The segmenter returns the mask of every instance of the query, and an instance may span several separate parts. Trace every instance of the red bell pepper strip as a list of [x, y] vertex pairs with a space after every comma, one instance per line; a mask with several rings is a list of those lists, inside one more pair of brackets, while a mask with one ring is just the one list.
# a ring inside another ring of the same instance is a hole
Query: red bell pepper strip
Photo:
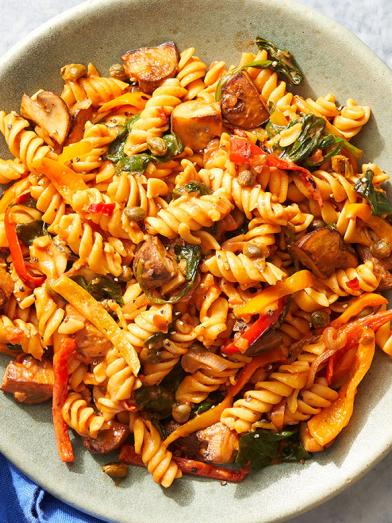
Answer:
[[355, 277], [347, 282], [347, 286], [351, 289], [357, 291], [361, 290], [360, 289], [359, 281], [358, 278]]
[[[244, 467], [238, 470], [231, 470], [227, 468], [213, 465], [191, 459], [174, 456], [173, 459], [181, 471], [185, 474], [214, 479], [224, 481], [238, 483], [244, 480], [250, 471], [250, 467]], [[127, 464], [141, 467], [145, 466], [140, 455], [136, 454], [134, 448], [130, 445], [123, 445], [118, 456], [120, 461]]]
[[71, 440], [70, 440], [68, 427], [63, 418], [62, 413], [62, 408], [67, 396], [68, 384], [68, 363], [76, 348], [76, 343], [73, 339], [57, 334], [54, 339], [54, 347], [55, 351], [53, 360], [54, 376], [54, 382], [52, 404], [52, 413], [57, 446], [58, 451], [60, 458], [63, 462], [74, 462], [74, 455]]
[[276, 309], [272, 310], [269, 310], [265, 313], [260, 314], [257, 320], [249, 327], [236, 339], [235, 339], [222, 348], [222, 352], [229, 355], [231, 354], [242, 353], [246, 352], [246, 350], [260, 339], [262, 335], [266, 333], [272, 325], [274, 325], [279, 319], [282, 313], [286, 299], [282, 298], [278, 300]]
[[12, 217], [12, 207], [10, 206], [6, 209], [4, 217], [5, 231], [9, 247], [10, 253], [16, 272], [25, 285], [33, 289], [43, 284], [46, 278], [44, 275], [36, 276], [30, 272], [24, 258], [20, 242], [17, 234], [16, 225]]
[[93, 203], [88, 206], [87, 211], [87, 212], [97, 214], [101, 214], [105, 216], [112, 216], [113, 213], [115, 208], [115, 204], [113, 203]]
[[252, 159], [256, 156], [266, 156], [266, 165], [284, 170], [290, 170], [299, 172], [304, 183], [308, 188], [311, 198], [318, 202], [321, 207], [323, 202], [323, 201], [319, 190], [309, 170], [290, 161], [279, 158], [272, 154], [268, 154], [259, 147], [245, 139], [237, 136], [231, 136], [230, 141], [230, 160], [237, 164], [252, 164]]

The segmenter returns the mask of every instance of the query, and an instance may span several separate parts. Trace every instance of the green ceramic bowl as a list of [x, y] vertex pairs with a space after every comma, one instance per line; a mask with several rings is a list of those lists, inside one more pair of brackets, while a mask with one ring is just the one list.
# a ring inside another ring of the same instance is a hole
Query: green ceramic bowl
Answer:
[[[219, 2], [208, 0], [91, 0], [50, 21], [3, 57], [0, 68], [0, 107], [7, 110], [18, 109], [22, 92], [32, 93], [41, 88], [61, 90], [59, 67], [67, 62], [91, 62], [104, 72], [126, 50], [144, 45], [154, 45], [172, 38], [181, 49], [193, 45], [203, 59], [223, 59], [233, 64], [238, 61], [241, 50], [248, 50], [250, 40], [261, 35], [292, 51], [306, 74], [305, 95], [333, 93], [342, 101], [351, 96], [372, 107], [373, 117], [357, 142], [366, 149], [367, 156], [392, 172], [392, 143], [389, 139], [392, 119], [392, 76], [390, 70], [363, 44], [345, 29], [309, 9], [290, 0], [227, 0]], [[330, 450], [303, 465], [298, 464], [271, 467], [253, 475], [242, 484], [223, 486], [218, 482], [187, 478], [177, 482], [169, 491], [154, 484], [144, 469], [132, 469], [127, 480], [116, 488], [111, 479], [101, 472], [100, 465], [110, 459], [93, 457], [76, 443], [76, 463], [70, 467], [60, 463], [57, 455], [49, 406], [24, 407], [16, 404], [7, 396], [0, 394], [0, 450], [30, 477], [56, 496], [68, 503], [104, 519], [125, 522], [205, 522], [246, 523], [278, 521], [300, 513], [328, 499], [356, 480], [387, 453], [392, 443], [392, 390], [390, 386], [392, 363], [380, 353], [358, 394], [354, 415], [349, 427]], [[0, 358], [0, 366], [6, 366], [6, 358]]]

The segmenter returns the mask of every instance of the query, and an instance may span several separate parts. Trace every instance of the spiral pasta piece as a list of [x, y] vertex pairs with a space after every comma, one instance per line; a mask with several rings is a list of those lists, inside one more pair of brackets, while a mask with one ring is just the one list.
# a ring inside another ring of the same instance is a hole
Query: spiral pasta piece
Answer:
[[339, 115], [339, 111], [336, 105], [336, 97], [330, 93], [326, 95], [319, 97], [315, 100], [309, 98], [305, 100], [312, 111], [312, 113], [318, 116], [323, 116], [324, 118], [331, 119]]
[[348, 296], [346, 295], [358, 296], [363, 292], [373, 292], [378, 286], [381, 278], [375, 274], [373, 262], [369, 260], [355, 268], [341, 269], [336, 271], [332, 276], [327, 279], [322, 281], [323, 284], [338, 296]]
[[340, 112], [340, 114], [335, 117], [333, 121], [334, 125], [346, 139], [350, 139], [361, 131], [362, 127], [367, 123], [370, 117], [370, 108], [367, 106], [360, 106], [355, 100], [350, 98]]
[[43, 178], [37, 183], [32, 185], [30, 192], [32, 198], [36, 200], [36, 208], [42, 212], [42, 220], [49, 225], [48, 230], [51, 233], [55, 231], [61, 219], [65, 215], [66, 206], [65, 202], [52, 183]]
[[26, 168], [31, 171], [35, 162], [40, 160], [47, 155], [53, 155], [49, 146], [45, 144], [43, 139], [39, 137], [34, 131], [28, 129], [30, 126], [29, 122], [13, 111], [8, 114], [0, 110], [0, 130], [4, 137], [10, 152], [18, 159], [19, 159]]
[[154, 481], [166, 488], [170, 487], [174, 480], [181, 477], [182, 473], [175, 462], [172, 457], [172, 453], [163, 446], [161, 438], [158, 431], [150, 421], [137, 416], [133, 416], [131, 422], [131, 427], [134, 437], [134, 444], [135, 452], [141, 455], [143, 462], [147, 468], [148, 472], [152, 475]]
[[237, 373], [250, 359], [245, 357], [242, 361], [234, 362], [215, 354], [215, 359], [220, 361], [220, 370], [218, 371], [206, 365], [192, 374], [187, 375], [181, 382], [176, 391], [176, 401], [179, 403], [189, 403], [198, 404], [205, 400], [210, 393], [216, 391], [219, 387], [227, 382], [234, 377]]
[[224, 409], [221, 415], [221, 422], [238, 433], [249, 432], [252, 428], [253, 424], [260, 420], [263, 415], [270, 413], [273, 408], [291, 395], [293, 391], [304, 388], [307, 380], [309, 365], [305, 362], [295, 362], [290, 365], [285, 365], [283, 369], [280, 367], [278, 371], [270, 374], [268, 381], [261, 381], [257, 382], [254, 389], [249, 391], [245, 392], [244, 397], [234, 402], [232, 407]]
[[286, 277], [286, 273], [273, 264], [262, 259], [253, 260], [241, 253], [237, 255], [230, 251], [226, 251], [220, 250], [214, 255], [203, 262], [201, 269], [203, 272], [210, 271], [214, 276], [223, 278], [231, 282], [237, 282], [243, 285], [250, 285], [256, 282], [265, 282], [270, 285], [274, 285], [279, 281]]
[[35, 358], [39, 360], [42, 358], [44, 351], [39, 334], [35, 326], [31, 323], [18, 318], [13, 321], [3, 314], [0, 318], [0, 344], [15, 344], [20, 345], [24, 353], [30, 354]]
[[205, 75], [204, 80], [204, 89], [198, 92], [198, 98], [202, 99], [208, 103], [211, 103], [215, 101], [215, 96], [216, 88], [220, 80], [225, 73], [227, 69], [226, 65], [224, 61], [213, 61], [208, 68]]
[[19, 179], [26, 173], [26, 169], [24, 165], [20, 161], [16, 160], [5, 160], [0, 157], [0, 184], [7, 184], [11, 182], [15, 181]]
[[178, 343], [168, 339], [164, 339], [163, 347], [156, 360], [143, 357], [143, 351], [140, 356], [140, 359], [143, 364], [143, 374], [142, 381], [145, 386], [150, 386], [159, 384], [171, 371], [177, 364], [182, 356], [187, 353], [189, 345], [188, 343]]
[[44, 287], [39, 287], [34, 290], [36, 314], [38, 321], [38, 330], [41, 336], [42, 342], [45, 347], [52, 344], [53, 340], [53, 335], [58, 329], [64, 317], [65, 311], [61, 308], [59, 308], [53, 299]]
[[90, 101], [93, 106], [97, 106], [113, 99], [119, 96], [129, 89], [129, 85], [126, 83], [111, 77], [89, 76], [75, 81], [67, 81], [64, 86], [61, 97], [71, 111], [75, 105], [75, 104], [83, 102]]
[[117, 133], [107, 126], [103, 124], [92, 124], [91, 122], [87, 122], [85, 128], [84, 134], [82, 140], [78, 143], [82, 144], [86, 143], [94, 147], [85, 156], [78, 158], [72, 160], [72, 169], [77, 172], [84, 173], [90, 173], [90, 172], [100, 168], [102, 163], [102, 157], [108, 152], [108, 145], [116, 138]]
[[80, 215], [76, 214], [67, 214], [61, 218], [56, 228], [59, 237], [66, 242], [73, 252], [79, 256], [81, 262], [86, 264], [95, 272], [99, 274], [112, 274], [118, 277], [122, 271], [122, 257], [126, 257], [128, 253], [125, 246], [121, 240], [114, 238], [110, 238], [105, 242], [101, 234], [93, 230], [89, 224], [82, 222]]
[[179, 72], [176, 74], [181, 86], [187, 89], [187, 93], [184, 98], [186, 100], [192, 100], [205, 88], [203, 80], [207, 67], [200, 59], [200, 58], [194, 55], [195, 51], [195, 48], [188, 48], [181, 52], [178, 67]]
[[200, 244], [201, 240], [191, 232], [197, 231], [204, 227], [211, 227], [213, 223], [221, 220], [230, 213], [233, 207], [225, 193], [215, 193], [211, 195], [206, 195], [199, 197], [193, 197], [183, 196], [175, 200], [172, 200], [166, 208], [159, 211], [156, 217], [148, 217], [145, 221], [147, 230], [149, 234], [160, 234], [170, 239], [175, 238], [177, 234], [190, 244]]
[[143, 111], [141, 112], [140, 117], [133, 126], [124, 148], [125, 153], [130, 156], [147, 149], [147, 140], [152, 137], [161, 136], [169, 129], [169, 122], [170, 116], [175, 106], [177, 106], [188, 92], [185, 88], [181, 86], [178, 78], [171, 78], [166, 80], [153, 92], [151, 97], [147, 102]]
[[76, 431], [79, 435], [88, 437], [96, 438], [99, 432], [108, 428], [106, 421], [102, 415], [97, 414], [94, 410], [80, 394], [75, 392], [71, 392], [66, 399], [62, 408], [62, 415], [64, 420], [70, 428]]
[[146, 340], [155, 333], [162, 332], [167, 332], [169, 325], [172, 320], [172, 304], [164, 304], [166, 305], [159, 306], [153, 305], [148, 310], [141, 312], [137, 315], [132, 323], [128, 325], [128, 330], [131, 335], [129, 339], [133, 346], [137, 348], [142, 348]]

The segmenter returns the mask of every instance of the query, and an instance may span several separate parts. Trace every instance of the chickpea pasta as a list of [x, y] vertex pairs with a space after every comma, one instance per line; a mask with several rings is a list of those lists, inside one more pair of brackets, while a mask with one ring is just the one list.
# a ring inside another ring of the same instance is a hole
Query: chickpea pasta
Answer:
[[331, 93], [311, 99], [292, 92], [291, 85], [299, 85], [304, 77], [292, 54], [257, 36], [257, 52], [243, 52], [236, 67], [219, 60], [206, 63], [192, 46], [179, 52], [174, 42], [129, 51], [102, 77], [93, 64], [66, 64], [60, 71], [65, 84], [60, 95], [42, 89], [21, 99], [20, 113], [0, 111], [0, 129], [12, 158], [0, 158], [0, 308], [0, 352], [11, 357], [0, 388], [21, 403], [40, 403], [52, 398], [54, 430], [61, 461], [74, 461], [69, 429], [81, 436], [88, 451], [105, 454], [120, 448], [120, 462], [145, 467], [156, 483], [166, 488], [185, 473], [236, 481], [244, 479], [252, 467], [308, 457], [327, 448], [349, 422], [358, 385], [371, 365], [376, 346], [392, 357], [392, 313], [382, 292], [392, 288], [392, 207], [385, 185], [389, 177], [377, 163], [358, 163], [363, 152], [351, 142], [371, 118], [370, 107], [350, 97], [344, 105]]

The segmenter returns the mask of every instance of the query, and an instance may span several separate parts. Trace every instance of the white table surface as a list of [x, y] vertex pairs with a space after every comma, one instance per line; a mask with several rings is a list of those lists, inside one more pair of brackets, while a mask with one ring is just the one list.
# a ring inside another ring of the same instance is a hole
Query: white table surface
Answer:
[[[391, 492], [392, 470], [392, 453], [360, 481], [320, 507], [291, 520], [291, 523], [392, 523], [392, 499]], [[355, 33], [370, 47], [392, 68], [392, 0], [302, 0], [302, 2], [317, 9], [326, 15], [338, 21]], [[0, 56], [19, 40], [49, 18], [67, 9], [80, 3], [80, 0], [0, 0]]]

